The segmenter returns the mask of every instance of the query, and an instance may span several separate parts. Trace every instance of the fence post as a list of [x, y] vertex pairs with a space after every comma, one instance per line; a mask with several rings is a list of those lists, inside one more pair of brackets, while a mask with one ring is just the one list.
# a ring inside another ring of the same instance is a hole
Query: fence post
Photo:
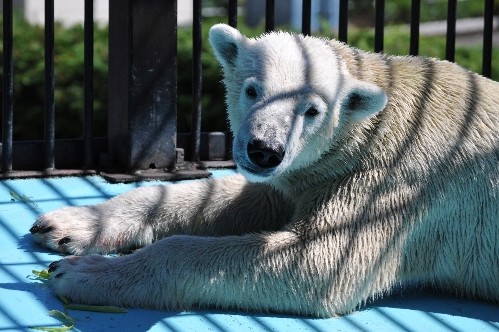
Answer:
[[3, 0], [3, 22], [2, 26], [3, 30], [3, 78], [2, 87], [3, 91], [2, 116], [2, 144], [1, 148], [2, 166], [2, 172], [7, 172], [12, 171], [13, 139], [13, 104], [14, 94], [13, 71], [13, 4], [12, 0]]
[[176, 158], [176, 101], [177, 93], [176, 30], [177, 0], [110, 0], [109, 23], [109, 90], [108, 135], [109, 155], [114, 166], [128, 171], [133, 170], [153, 168], [174, 168]]

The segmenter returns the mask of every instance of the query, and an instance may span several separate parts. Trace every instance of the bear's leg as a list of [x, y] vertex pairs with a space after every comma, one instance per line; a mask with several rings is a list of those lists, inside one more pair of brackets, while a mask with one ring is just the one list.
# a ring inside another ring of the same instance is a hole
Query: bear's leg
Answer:
[[83, 256], [72, 256], [54, 263], [49, 267], [52, 274], [50, 284], [56, 294], [67, 298], [76, 303], [176, 310], [187, 310], [202, 307], [279, 312], [320, 316], [330, 315], [325, 308], [323, 292], [328, 292], [328, 287], [322, 283], [329, 278], [316, 273], [328, 271], [316, 271], [314, 262], [307, 262], [313, 255], [302, 256], [300, 252], [304, 249], [300, 239], [293, 232], [279, 232], [238, 236], [212, 237], [174, 236], [160, 240], [130, 255], [111, 258], [97, 255]]
[[79, 255], [98, 253], [108, 253], [140, 247], [174, 234], [212, 235], [217, 236], [278, 229], [289, 220], [292, 209], [289, 202], [269, 186], [248, 183], [239, 175], [224, 178], [203, 180], [180, 184], [137, 188], [98, 205], [77, 207], [66, 207], [41, 215], [30, 230], [35, 240], [45, 246], [61, 252]]
[[55, 293], [77, 303], [177, 310], [189, 310], [203, 307], [264, 312], [274, 312], [325, 317], [349, 312], [377, 294], [388, 291], [397, 281], [400, 258], [399, 247], [386, 247], [391, 241], [372, 237], [364, 232], [357, 233], [341, 227], [333, 231], [320, 231], [312, 236], [291, 231], [268, 232], [238, 236], [208, 237], [177, 235], [163, 239], [141, 249], [130, 255], [112, 258], [94, 255], [81, 257], [73, 256], [52, 264], [50, 268], [52, 275], [50, 282]]

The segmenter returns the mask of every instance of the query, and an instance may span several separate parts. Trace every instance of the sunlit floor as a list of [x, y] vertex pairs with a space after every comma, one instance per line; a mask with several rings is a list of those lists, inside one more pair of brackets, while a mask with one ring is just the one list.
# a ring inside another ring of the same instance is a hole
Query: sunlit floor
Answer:
[[[289, 316], [210, 311], [182, 312], [170, 312], [132, 309], [123, 314], [101, 313], [69, 310], [68, 314], [74, 320], [75, 328], [82, 331], [492, 331], [499, 331], [499, 306], [485, 303], [425, 294], [414, 294], [384, 299], [352, 314], [340, 318], [322, 319], [307, 319]], [[46, 250], [33, 243], [28, 230], [39, 213], [70, 205], [94, 204], [138, 186], [156, 185], [160, 182], [129, 184], [110, 184], [97, 176], [48, 179], [9, 180], [0, 182], [0, 331], [14, 331], [27, 330], [33, 326], [61, 326], [60, 322], [47, 314], [51, 310], [64, 311], [63, 305], [41, 281], [33, 280], [31, 271], [45, 269], [50, 262], [60, 259], [60, 255]], [[212, 171], [215, 177], [227, 175], [233, 171]]]

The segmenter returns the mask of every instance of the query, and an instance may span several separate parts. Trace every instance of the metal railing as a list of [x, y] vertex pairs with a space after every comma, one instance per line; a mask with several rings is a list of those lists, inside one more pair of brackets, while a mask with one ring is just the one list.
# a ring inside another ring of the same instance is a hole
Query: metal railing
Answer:
[[[2, 134], [1, 156], [2, 160], [2, 175], [6, 177], [13, 176], [14, 165], [18, 164], [20, 169], [42, 169], [46, 175], [55, 169], [56, 153], [62, 154], [59, 159], [79, 160], [74, 153], [64, 154], [63, 151], [71, 150], [81, 152], [81, 140], [62, 140], [58, 142], [60, 146], [56, 150], [55, 129], [55, 114], [54, 91], [55, 85], [54, 62], [54, 0], [45, 0], [45, 73], [44, 134], [44, 142], [13, 142], [13, 126], [14, 110], [13, 57], [13, 0], [3, 0], [3, 83]], [[92, 92], [93, 54], [93, 0], [85, 0], [84, 43], [85, 47], [84, 54], [85, 91], [84, 112], [84, 155], [82, 163], [75, 162], [83, 168], [89, 168], [93, 167], [93, 162], [92, 109], [93, 96]], [[73, 166], [73, 162], [67, 163], [61, 162], [62, 166]]]
[[[148, 169], [166, 169], [171, 173], [167, 178], [206, 176], [203, 171], [186, 175], [181, 172], [175, 172], [183, 158], [182, 149], [190, 152], [185, 158], [192, 161], [230, 159], [230, 136], [223, 133], [201, 133], [201, 106], [202, 68], [201, 64], [202, 30], [202, 0], [193, 0], [193, 30], [192, 125], [190, 134], [176, 134], [177, 73], [176, 62], [176, 1], [152, 0], [110, 0], [109, 35], [109, 87], [108, 138], [97, 138], [93, 136], [92, 84], [93, 62], [93, 0], [85, 0], [84, 29], [84, 135], [82, 139], [56, 140], [54, 118], [54, 0], [45, 0], [45, 136], [43, 141], [29, 142], [13, 142], [14, 95], [12, 50], [13, 46], [13, 0], [3, 0], [3, 84], [1, 166], [1, 177], [61, 174], [58, 170], [71, 168], [80, 170], [115, 169], [126, 173]], [[485, 0], [484, 16], [482, 74], [488, 78], [491, 74], [494, 0]], [[448, 11], [445, 58], [454, 61], [456, 35], [456, 16], [457, 0], [448, 0]], [[384, 47], [385, 0], [375, 0], [374, 51], [381, 52]], [[418, 55], [421, 0], [412, 0], [410, 30], [410, 55]], [[348, 42], [348, 0], [339, 0], [339, 41]], [[311, 35], [311, 0], [302, 0], [302, 34]], [[266, 0], [265, 29], [269, 31], [275, 29], [275, 14], [276, 0]], [[238, 11], [237, 0], [229, 0], [227, 23], [236, 28]], [[37, 172], [20, 172], [20, 170], [36, 170]], [[96, 163], [96, 156], [100, 156], [100, 163]]]

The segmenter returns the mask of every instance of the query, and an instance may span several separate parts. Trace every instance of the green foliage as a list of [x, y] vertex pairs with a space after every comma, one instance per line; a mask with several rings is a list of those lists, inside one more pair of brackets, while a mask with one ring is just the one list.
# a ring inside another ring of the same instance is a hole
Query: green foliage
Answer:
[[[387, 23], [406, 23], [410, 22], [412, 0], [387, 0], [385, 3], [385, 15]], [[426, 22], [438, 20], [444, 20], [447, 18], [448, 0], [421, 0], [420, 13], [421, 22]], [[459, 18], [483, 16], [484, 10], [484, 1], [468, 0], [460, 0], [457, 5], [457, 17]], [[374, 2], [375, 1], [365, 0], [360, 1], [367, 7], [373, 6]], [[499, 0], [495, 0], [495, 14], [499, 14]], [[364, 8], [365, 10], [369, 8]]]
[[[226, 127], [224, 88], [221, 82], [222, 78], [221, 72], [218, 64], [212, 53], [208, 41], [208, 29], [204, 28], [203, 31], [202, 55], [201, 56], [203, 76], [202, 87], [202, 130], [207, 131], [224, 130]], [[179, 132], [186, 132], [190, 130], [191, 116], [191, 111], [193, 107], [192, 88], [192, 76], [193, 70], [192, 57], [192, 29], [188, 28], [180, 28], [178, 31], [177, 52], [178, 74], [178, 84], [177, 88], [178, 94], [177, 124]]]
[[[44, 31], [43, 27], [29, 24], [22, 16], [15, 14], [14, 19], [14, 47], [13, 51], [14, 67], [14, 140], [38, 139], [43, 137], [44, 127], [43, 117], [44, 107]], [[56, 23], [54, 40], [55, 44], [55, 88], [54, 95], [56, 112], [55, 117], [57, 138], [79, 137], [83, 134], [84, 82], [83, 51], [83, 29], [80, 25], [68, 28]], [[107, 104], [107, 61], [108, 57], [107, 36], [107, 28], [102, 28], [96, 25], [94, 31], [94, 108], [95, 136], [103, 136], [106, 132]], [[4, 52], [0, 45], [0, 53]], [[0, 77], [4, 74], [2, 70]]]
[[[15, 14], [14, 21], [15, 96], [14, 113], [14, 140], [43, 138], [44, 72], [44, 38], [43, 27], [28, 24], [21, 16]], [[62, 138], [82, 136], [83, 128], [84, 78], [83, 55], [83, 30], [81, 26], [66, 28], [56, 24], [55, 31], [55, 57], [56, 79], [55, 101], [56, 107], [56, 138]], [[207, 37], [208, 31], [213, 24], [227, 22], [227, 17], [204, 19], [203, 27], [202, 67], [203, 71], [202, 96], [202, 131], [215, 131], [226, 130], [227, 126], [225, 111], [224, 88], [222, 82], [222, 72], [212, 53]], [[178, 132], [185, 132], [190, 130], [192, 102], [192, 29], [179, 27], [177, 48], [178, 60]], [[107, 132], [107, 71], [108, 51], [107, 28], [95, 26], [94, 47], [94, 130], [95, 136], [105, 136]], [[399, 26], [388, 26], [385, 31], [385, 53], [399, 55], [409, 54], [409, 29]], [[456, 62], [473, 71], [481, 72], [482, 53], [481, 46], [456, 47]], [[445, 37], [421, 37], [420, 42], [420, 55], [443, 58], [445, 53]], [[349, 31], [349, 44], [365, 50], [373, 50], [374, 34], [372, 29], [356, 29], [352, 27]], [[263, 32], [263, 25], [253, 28], [245, 27], [243, 18], [239, 18], [238, 28], [247, 36], [257, 36]], [[386, 1], [387, 11], [391, 5], [397, 3], [402, 11], [404, 2], [410, 4], [410, 0]], [[499, 49], [495, 48], [493, 52], [493, 64], [499, 64]], [[499, 81], [499, 66], [493, 66], [492, 78]], [[482, 3], [473, 1], [462, 1], [459, 5], [466, 3]], [[333, 37], [332, 33], [325, 33], [325, 37]], [[432, 0], [436, 4], [442, 0]], [[2, 74], [0, 66], [0, 80]], [[0, 42], [0, 54], [2, 46]]]

